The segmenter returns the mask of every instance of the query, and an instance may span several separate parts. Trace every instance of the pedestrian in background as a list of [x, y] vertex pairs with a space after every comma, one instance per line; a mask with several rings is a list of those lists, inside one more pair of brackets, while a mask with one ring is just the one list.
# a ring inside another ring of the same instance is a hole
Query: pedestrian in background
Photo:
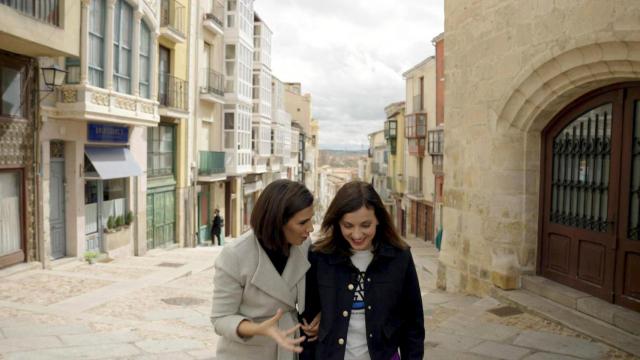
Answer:
[[[322, 237], [313, 245], [309, 255], [311, 267], [307, 274], [306, 308], [303, 316], [307, 322], [321, 314], [319, 330], [316, 341], [304, 343], [303, 358], [328, 360], [337, 359], [360, 360], [423, 359], [425, 332], [421, 296], [416, 269], [408, 245], [398, 234], [379, 196], [371, 185], [365, 182], [355, 181], [346, 184], [337, 192], [326, 213], [321, 227]], [[309, 337], [315, 337], [317, 333], [302, 326]]]
[[212, 221], [212, 227], [211, 231], [212, 235], [212, 245], [216, 245], [216, 237], [217, 239], [217, 243], [218, 245], [222, 245], [221, 240], [221, 231], [223, 223], [223, 219], [221, 218], [219, 209], [216, 208], [214, 211], [214, 217]]
[[300, 343], [306, 338], [299, 336], [298, 311], [303, 312], [305, 303], [305, 274], [310, 266], [307, 257], [309, 242], [307, 238], [313, 230], [313, 196], [304, 185], [288, 180], [278, 180], [269, 184], [259, 197], [251, 214], [250, 223], [253, 231], [251, 235], [227, 244], [217, 258], [215, 264], [214, 287], [211, 320], [217, 334], [221, 336], [217, 344], [216, 360], [294, 360], [302, 350]]

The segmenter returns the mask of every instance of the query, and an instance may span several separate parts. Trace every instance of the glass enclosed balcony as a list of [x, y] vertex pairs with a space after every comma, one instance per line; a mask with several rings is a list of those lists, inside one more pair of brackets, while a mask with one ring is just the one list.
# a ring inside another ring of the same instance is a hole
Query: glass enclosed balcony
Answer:
[[225, 152], [215, 151], [200, 151], [199, 154], [200, 159], [199, 163], [198, 174], [201, 176], [205, 176], [217, 174], [225, 174]]

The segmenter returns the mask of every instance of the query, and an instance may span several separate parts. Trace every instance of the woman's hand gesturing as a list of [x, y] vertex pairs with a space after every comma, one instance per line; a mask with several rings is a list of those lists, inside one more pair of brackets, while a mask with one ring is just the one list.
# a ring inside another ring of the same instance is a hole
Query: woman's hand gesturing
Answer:
[[292, 352], [301, 353], [303, 349], [300, 345], [305, 339], [304, 336], [296, 338], [290, 337], [293, 334], [302, 326], [299, 324], [287, 330], [281, 330], [278, 326], [278, 321], [283, 315], [283, 311], [279, 308], [274, 316], [260, 323], [255, 324], [254, 334], [271, 337], [280, 346]]

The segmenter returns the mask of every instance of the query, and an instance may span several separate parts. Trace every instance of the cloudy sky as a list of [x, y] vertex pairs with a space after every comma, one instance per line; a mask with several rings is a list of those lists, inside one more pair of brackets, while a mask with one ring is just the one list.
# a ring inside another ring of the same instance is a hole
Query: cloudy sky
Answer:
[[272, 41], [272, 73], [284, 82], [302, 82], [302, 91], [312, 93], [312, 114], [320, 123], [320, 147], [326, 149], [364, 149], [368, 148], [367, 133], [382, 129], [385, 116], [383, 108], [391, 102], [404, 100], [404, 85], [402, 73], [435, 52], [430, 40], [444, 30], [444, 0], [256, 0], [253, 7], [274, 33]]

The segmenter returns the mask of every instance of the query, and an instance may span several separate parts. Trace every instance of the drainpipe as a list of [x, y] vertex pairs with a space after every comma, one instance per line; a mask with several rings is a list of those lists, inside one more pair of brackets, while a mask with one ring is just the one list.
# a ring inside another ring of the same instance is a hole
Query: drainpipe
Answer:
[[[39, 96], [39, 65], [37, 60], [36, 60], [31, 65], [31, 69], [34, 70], [35, 85], [35, 98], [33, 132], [33, 177], [32, 175], [34, 197], [33, 201], [34, 217], [33, 243], [36, 250], [37, 256], [40, 259], [43, 270], [46, 268], [45, 261], [45, 253], [43, 244], [38, 241], [40, 228], [38, 223], [40, 218], [39, 197], [38, 180], [39, 174], [38, 170], [39, 150], [39, 122], [40, 113], [39, 109], [40, 105]], [[28, 262], [28, 254], [25, 254], [26, 259]]]

